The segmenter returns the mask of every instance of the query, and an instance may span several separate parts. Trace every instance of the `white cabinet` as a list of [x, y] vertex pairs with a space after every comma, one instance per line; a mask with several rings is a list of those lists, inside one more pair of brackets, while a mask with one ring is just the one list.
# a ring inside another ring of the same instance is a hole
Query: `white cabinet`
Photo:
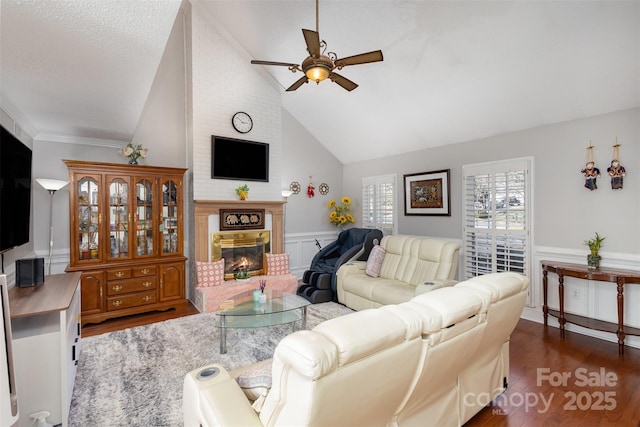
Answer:
[[74, 384], [80, 347], [80, 273], [69, 273], [57, 275], [47, 276], [44, 284], [31, 288], [14, 288], [10, 290], [10, 297], [13, 337], [13, 347], [16, 376], [16, 384], [20, 413], [20, 426], [29, 427], [33, 425], [29, 414], [40, 411], [48, 411], [51, 415], [46, 419], [54, 425], [61, 424], [66, 427]]

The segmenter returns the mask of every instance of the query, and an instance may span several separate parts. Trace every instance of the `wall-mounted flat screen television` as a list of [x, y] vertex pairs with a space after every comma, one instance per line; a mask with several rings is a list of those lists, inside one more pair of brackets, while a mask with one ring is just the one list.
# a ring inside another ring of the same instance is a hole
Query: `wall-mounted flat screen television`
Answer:
[[30, 217], [31, 181], [32, 151], [3, 127], [0, 127], [0, 252], [1, 252], [29, 242]]
[[269, 144], [260, 142], [250, 141], [218, 136], [212, 136], [211, 150], [212, 156], [211, 163], [212, 167], [211, 172], [211, 178], [216, 179], [224, 179], [254, 181], [269, 182]]

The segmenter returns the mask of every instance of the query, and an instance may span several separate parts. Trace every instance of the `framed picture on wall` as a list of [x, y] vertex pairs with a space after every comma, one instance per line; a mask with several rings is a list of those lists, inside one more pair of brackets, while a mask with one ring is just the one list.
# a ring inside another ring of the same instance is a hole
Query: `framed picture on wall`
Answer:
[[405, 211], [405, 216], [416, 215], [451, 216], [450, 203], [450, 187], [449, 183], [450, 169], [443, 170], [410, 174], [404, 175]]

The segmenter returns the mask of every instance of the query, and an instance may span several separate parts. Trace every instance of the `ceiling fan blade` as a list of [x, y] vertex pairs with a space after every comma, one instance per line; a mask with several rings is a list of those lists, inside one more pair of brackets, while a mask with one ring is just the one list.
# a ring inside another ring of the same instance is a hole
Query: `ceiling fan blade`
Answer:
[[316, 58], [320, 56], [320, 42], [319, 33], [315, 31], [303, 29], [302, 30], [304, 36], [308, 51], [311, 56]]
[[335, 62], [336, 67], [341, 68], [345, 66], [362, 64], [374, 62], [383, 61], [383, 56], [381, 50], [374, 51], [339, 59], [338, 58]]
[[348, 91], [352, 91], [354, 89], [358, 87], [358, 85], [352, 81], [336, 73], [331, 72], [328, 78], [332, 81], [336, 83]]
[[285, 90], [288, 91], [294, 91], [304, 84], [308, 82], [308, 77], [307, 79], [306, 75], [299, 79], [287, 89]]
[[253, 60], [252, 59], [251, 64], [264, 65], [282, 66], [293, 67], [297, 67], [297, 64], [287, 63], [281, 62], [267, 61], [257, 60]]

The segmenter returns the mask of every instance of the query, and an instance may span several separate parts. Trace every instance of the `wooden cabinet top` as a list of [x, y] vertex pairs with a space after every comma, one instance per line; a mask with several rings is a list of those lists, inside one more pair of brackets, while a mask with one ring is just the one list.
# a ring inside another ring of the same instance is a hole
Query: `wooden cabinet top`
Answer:
[[69, 169], [87, 170], [94, 171], [132, 175], [162, 174], [165, 175], [184, 175], [187, 169], [185, 168], [168, 167], [144, 165], [133, 165], [116, 163], [96, 162], [73, 160], [63, 160]]
[[566, 276], [598, 281], [603, 281], [616, 283], [621, 278], [625, 283], [640, 283], [640, 271], [623, 269], [607, 268], [600, 267], [596, 269], [590, 269], [587, 265], [549, 261], [545, 260], [541, 262], [543, 270], [561, 274]]
[[15, 287], [9, 289], [10, 314], [12, 319], [65, 310], [69, 308], [75, 291], [81, 278], [81, 272], [74, 272], [45, 276], [45, 283], [36, 286], [23, 288]]

